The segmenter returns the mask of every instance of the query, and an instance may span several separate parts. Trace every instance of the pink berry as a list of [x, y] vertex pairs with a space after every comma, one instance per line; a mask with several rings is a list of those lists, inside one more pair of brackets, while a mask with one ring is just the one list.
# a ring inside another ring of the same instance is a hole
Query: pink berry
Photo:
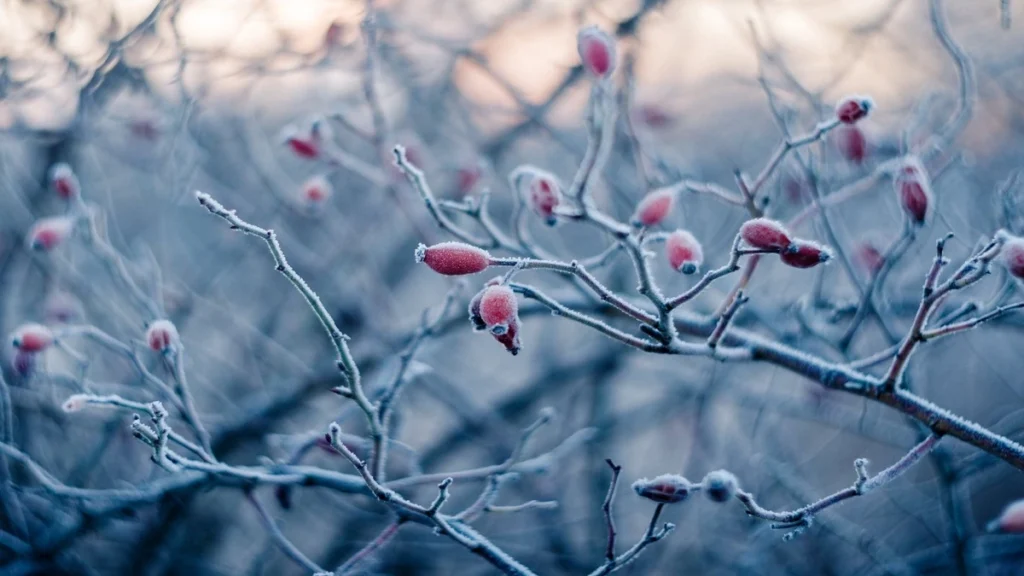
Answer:
[[872, 274], [876, 273], [881, 269], [885, 262], [884, 254], [871, 242], [867, 241], [863, 241], [857, 247], [854, 253], [854, 259], [860, 266]]
[[70, 166], [67, 163], [61, 162], [54, 165], [50, 171], [50, 178], [51, 184], [54, 190], [62, 199], [69, 200], [79, 196], [80, 192], [80, 184], [75, 174]]
[[55, 340], [54, 334], [48, 327], [35, 323], [29, 323], [21, 326], [12, 335], [11, 342], [14, 347], [22, 352], [31, 353], [36, 353], [41, 351], [52, 345]]
[[636, 120], [640, 123], [652, 129], [659, 129], [668, 127], [673, 123], [674, 119], [665, 109], [653, 104], [645, 104], [638, 107], [634, 113]]
[[599, 78], [606, 78], [610, 76], [616, 64], [616, 51], [614, 39], [609, 35], [595, 26], [589, 26], [580, 30], [577, 37], [577, 46], [581, 61], [588, 73]]
[[333, 22], [328, 28], [326, 32], [325, 31], [324, 42], [325, 46], [329, 49], [340, 45], [345, 29], [344, 24], [340, 22]]
[[910, 218], [914, 224], [923, 224], [927, 219], [934, 203], [931, 189], [926, 172], [920, 162], [915, 159], [909, 159], [896, 175], [893, 181], [894, 187], [902, 209]]
[[425, 264], [439, 274], [452, 276], [474, 274], [485, 270], [490, 264], [490, 256], [487, 251], [461, 242], [450, 241], [441, 243], [428, 247], [420, 243], [415, 253], [416, 261]]
[[988, 525], [989, 530], [1012, 533], [1024, 533], [1024, 498], [1011, 503], [1004, 509], [999, 518]]
[[322, 175], [318, 175], [310, 178], [304, 182], [301, 188], [301, 192], [302, 202], [308, 207], [314, 209], [318, 208], [325, 204], [333, 195], [334, 191], [332, 186], [328, 179]]
[[780, 222], [764, 218], [756, 218], [745, 222], [741, 227], [740, 234], [745, 243], [756, 249], [778, 252], [788, 248], [791, 243], [789, 233]]
[[690, 232], [683, 230], [676, 230], [667, 237], [665, 247], [665, 253], [672, 268], [685, 274], [692, 274], [698, 271], [703, 262], [703, 255], [702, 246]]
[[179, 336], [176, 327], [169, 320], [163, 319], [152, 322], [146, 332], [146, 342], [151, 349], [157, 352], [165, 352], [172, 351], [177, 345], [179, 341]]
[[481, 179], [483, 174], [479, 166], [467, 166], [458, 169], [456, 175], [456, 188], [459, 196], [464, 196], [471, 193]]
[[512, 322], [516, 320], [518, 313], [518, 303], [514, 293], [508, 286], [499, 284], [485, 288], [480, 301], [480, 318], [491, 332], [496, 335], [501, 335], [505, 333]]
[[74, 220], [68, 217], [50, 217], [38, 220], [30, 229], [27, 238], [27, 244], [31, 249], [41, 251], [51, 251], [69, 237], [74, 227]]
[[493, 334], [494, 338], [505, 347], [506, 350], [514, 356], [520, 352], [521, 346], [519, 336], [519, 323], [518, 318], [513, 318], [513, 320], [508, 326], [506, 331], [501, 334]]
[[873, 102], [870, 98], [861, 96], [851, 96], [843, 99], [837, 104], [835, 110], [837, 119], [844, 124], [853, 124], [867, 116], [874, 106]]
[[693, 486], [685, 477], [675, 474], [664, 474], [650, 480], [646, 478], [640, 479], [633, 483], [632, 488], [641, 497], [660, 503], [676, 503], [684, 500], [692, 493]]
[[308, 128], [302, 129], [294, 125], [284, 128], [283, 140], [296, 155], [302, 158], [309, 159], [315, 159], [321, 156], [323, 138], [327, 128], [318, 120], [311, 122]]
[[855, 126], [847, 124], [839, 127], [834, 130], [835, 140], [836, 146], [842, 157], [855, 164], [860, 164], [867, 158], [867, 140], [862, 130]]
[[1012, 237], [1006, 240], [1001, 250], [1000, 257], [1009, 272], [1015, 277], [1024, 279], [1024, 238]]
[[510, 178], [514, 185], [520, 192], [524, 201], [534, 213], [541, 217], [550, 226], [556, 225], [558, 221], [555, 211], [561, 203], [562, 195], [562, 188], [557, 178], [551, 173], [529, 165], [523, 165], [511, 172]]
[[797, 268], [810, 268], [822, 263], [827, 262], [832, 256], [828, 249], [816, 243], [810, 241], [797, 239], [789, 247], [780, 254], [780, 259], [789, 266]]
[[499, 285], [502, 278], [499, 276], [492, 279], [486, 283], [484, 289], [481, 290], [471, 299], [468, 307], [469, 317], [475, 331], [482, 331], [487, 329], [487, 325], [481, 316], [480, 311], [480, 307], [483, 296], [486, 291], [487, 287]]
[[675, 201], [675, 193], [673, 189], [669, 188], [662, 188], [651, 192], [644, 197], [637, 206], [631, 220], [634, 225], [650, 227], [656, 225], [664, 220], [672, 211]]
[[31, 376], [35, 369], [36, 365], [36, 354], [19, 350], [15, 350], [11, 362], [11, 368], [22, 378], [27, 378]]

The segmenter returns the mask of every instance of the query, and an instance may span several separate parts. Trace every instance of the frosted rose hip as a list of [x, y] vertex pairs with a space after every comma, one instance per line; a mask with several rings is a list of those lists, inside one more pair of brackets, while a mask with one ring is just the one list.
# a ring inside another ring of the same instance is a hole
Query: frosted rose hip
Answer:
[[1006, 240], [1001, 250], [1000, 258], [1007, 269], [1015, 277], [1024, 279], [1024, 238], [1013, 237]]
[[27, 236], [27, 244], [32, 250], [49, 251], [55, 248], [69, 237], [74, 227], [74, 221], [68, 217], [51, 217], [38, 220], [30, 229]]
[[712, 501], [720, 503], [725, 502], [732, 498], [738, 489], [738, 482], [736, 478], [732, 473], [725, 470], [717, 470], [708, 473], [702, 481], [702, 489], [706, 496]]
[[615, 40], [609, 35], [595, 26], [590, 26], [580, 30], [577, 37], [577, 47], [581, 61], [587, 72], [596, 77], [607, 78], [613, 72], [616, 62]]
[[561, 204], [562, 196], [562, 188], [557, 178], [551, 173], [529, 165], [524, 165], [515, 170], [509, 175], [514, 187], [518, 189], [523, 200], [533, 213], [539, 216], [550, 226], [555, 226], [558, 222], [555, 210]]
[[310, 208], [318, 208], [324, 204], [332, 197], [334, 192], [333, 187], [327, 178], [321, 174], [310, 178], [304, 182], [301, 188], [301, 194], [303, 203]]
[[672, 211], [675, 201], [675, 191], [669, 188], [663, 188], [649, 193], [638, 204], [631, 220], [636, 226], [653, 226], [663, 221]]
[[502, 334], [496, 334], [492, 336], [507, 349], [506, 350], [514, 356], [520, 352], [521, 346], [519, 336], [519, 332], [520, 326], [517, 317], [508, 326], [507, 330]]
[[660, 503], [676, 503], [685, 500], [691, 493], [693, 486], [685, 477], [675, 474], [665, 474], [652, 479], [643, 478], [633, 483], [632, 488], [641, 497]]
[[178, 345], [179, 336], [176, 327], [169, 320], [161, 319], [153, 322], [147, 330], [146, 335], [147, 345], [153, 350], [157, 352], [166, 352], [171, 350]]
[[839, 121], [845, 124], [853, 124], [867, 116], [874, 106], [873, 102], [870, 98], [862, 96], [852, 96], [842, 99], [836, 106], [836, 116]]
[[665, 253], [670, 265], [673, 269], [686, 274], [692, 274], [698, 271], [703, 262], [702, 246], [692, 234], [685, 230], [676, 230], [667, 237], [665, 245]]
[[469, 317], [475, 331], [482, 331], [487, 329], [487, 325], [481, 316], [480, 311], [480, 307], [483, 296], [486, 291], [487, 287], [498, 285], [502, 278], [499, 276], [492, 279], [486, 283], [484, 288], [479, 291], [470, 301], [468, 308]]
[[780, 255], [780, 259], [789, 266], [797, 268], [810, 268], [822, 263], [826, 262], [831, 258], [831, 254], [828, 249], [816, 243], [805, 240], [796, 240], [785, 250]]
[[756, 218], [746, 222], [741, 226], [740, 234], [744, 242], [757, 249], [773, 251], [781, 251], [790, 246], [791, 242], [788, 230], [779, 222], [764, 218]]
[[999, 518], [990, 523], [988, 527], [989, 531], [998, 531], [1012, 533], [1024, 533], [1024, 499], [1013, 502], [1004, 509]]
[[518, 310], [518, 304], [514, 292], [506, 285], [494, 285], [484, 289], [479, 308], [480, 318], [491, 332], [496, 335], [500, 335], [506, 332], [510, 324], [517, 318]]
[[50, 182], [56, 194], [67, 201], [80, 195], [80, 184], [75, 174], [68, 163], [61, 162], [54, 165], [50, 171]]
[[436, 244], [430, 247], [420, 244], [415, 253], [416, 261], [425, 264], [439, 274], [452, 276], [474, 274], [484, 270], [490, 265], [490, 255], [485, 250], [460, 242], [453, 241]]
[[863, 241], [859, 245], [854, 253], [854, 257], [858, 264], [869, 272], [874, 273], [878, 272], [884, 264], [885, 258], [881, 251], [871, 242], [867, 241]]
[[896, 175], [893, 181], [894, 189], [901, 207], [914, 224], [922, 224], [929, 218], [934, 202], [928, 177], [923, 167], [917, 159], [909, 159]]
[[866, 159], [868, 146], [866, 137], [861, 129], [852, 125], [843, 125], [834, 130], [835, 145], [840, 153], [846, 160], [855, 164], [860, 164]]
[[35, 323], [29, 323], [21, 326], [14, 332], [11, 338], [11, 342], [14, 347], [22, 352], [31, 353], [39, 352], [52, 345], [55, 340], [54, 334], [48, 327]]

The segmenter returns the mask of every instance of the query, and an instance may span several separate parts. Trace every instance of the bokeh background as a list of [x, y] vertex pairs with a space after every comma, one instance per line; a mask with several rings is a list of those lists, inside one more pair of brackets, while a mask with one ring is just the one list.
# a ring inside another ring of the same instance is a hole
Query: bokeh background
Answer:
[[[446, 240], [414, 191], [375, 148], [365, 90], [364, 2], [303, 0], [35, 1], [0, 2], [0, 328], [5, 335], [24, 322], [93, 324], [126, 341], [141, 340], [146, 319], [93, 254], [72, 242], [47, 255], [26, 250], [24, 236], [34, 221], [66, 209], [49, 187], [48, 168], [59, 161], [73, 166], [86, 199], [103, 209], [102, 227], [135, 279], [179, 327], [196, 404], [220, 458], [237, 465], [280, 457], [334, 419], [359, 434], [362, 416], [329, 389], [340, 384], [329, 342], [300, 296], [276, 271], [263, 243], [231, 231], [195, 203], [194, 190], [206, 191], [250, 221], [277, 230], [289, 259], [321, 297], [349, 336], [370, 390], [386, 382], [424, 309], [438, 306], [454, 283], [413, 262], [415, 245]], [[579, 70], [575, 31], [589, 23], [617, 33], [622, 86], [625, 57], [634, 59], [632, 98], [623, 104], [617, 143], [594, 193], [607, 212], [624, 219], [650, 187], [688, 177], [732, 187], [735, 168], [756, 175], [782, 137], [764, 87], [794, 134], [809, 131], [846, 93], [869, 94], [877, 106], [862, 124], [870, 146], [863, 163], [846, 161], [830, 137], [800, 153], [820, 170], [825, 195], [901, 153], [901, 138], [926, 139], [956, 108], [957, 70], [935, 34], [923, 0], [625, 0], [591, 1], [377, 0], [378, 92], [387, 128], [384, 145], [405, 144], [438, 196], [457, 200], [489, 189], [495, 220], [505, 227], [515, 204], [505, 175], [527, 162], [571, 181], [586, 145], [584, 113], [591, 82]], [[393, 457], [391, 476], [474, 468], [504, 461], [523, 427], [549, 406], [559, 417], [539, 433], [530, 453], [543, 453], [583, 428], [593, 433], [540, 474], [525, 475], [505, 488], [501, 501], [558, 500], [559, 509], [485, 516], [477, 527], [495, 543], [540, 574], [586, 574], [602, 562], [606, 531], [600, 507], [610, 479], [605, 457], [623, 466], [623, 482], [673, 471], [698, 481], [709, 469], [728, 468], [767, 506], [789, 510], [850, 484], [858, 456], [885, 467], [915, 442], [916, 430], [894, 411], [817, 385], [773, 365], [645, 355], [546, 312], [523, 317], [523, 353], [512, 357], [487, 336], [473, 333], [460, 310], [485, 279], [472, 277], [453, 316], [416, 356], [416, 377], [401, 397], [395, 437], [408, 446]], [[1019, 472], [946, 439], [939, 454], [884, 489], [829, 510], [793, 542], [741, 510], [698, 499], [665, 511], [679, 529], [622, 572], [630, 574], [1024, 574], [1024, 538], [985, 533], [984, 525], [1024, 491]], [[924, 228], [885, 284], [879, 300], [891, 326], [908, 329], [937, 237], [953, 231], [949, 254], [956, 261], [1001, 226], [1022, 233], [1014, 173], [1024, 161], [1024, 1], [947, 0], [949, 30], [973, 61], [976, 89], [970, 122], [943, 155], [934, 178], [938, 217]], [[0, 574], [272, 575], [305, 573], [275, 547], [238, 489], [224, 488], [171, 497], [126, 517], [86, 526], [56, 551], [26, 560], [0, 545]], [[68, 485], [120, 489], [166, 475], [129, 431], [130, 414], [105, 409], [64, 414], [59, 405], [82, 386], [74, 359], [57, 349], [46, 353], [29, 376], [17, 373], [5, 348], [4, 374], [13, 407], [13, 442]], [[1023, 322], [1012, 316], [924, 347], [911, 364], [910, 378], [921, 395], [1012, 438], [1024, 437]], [[735, 324], [837, 362], [867, 356], [890, 345], [871, 320], [844, 353], [830, 345], [850, 320], [841, 310], [857, 296], [842, 266], [797, 271], [769, 262], [760, 268]], [[297, 489], [287, 510], [262, 491], [286, 536], [322, 565], [336, 567], [390, 522], [385, 510], [365, 497]], [[422, 526], [408, 526], [359, 571], [368, 574], [491, 574], [494, 568]], [[853, 254], [865, 241], [884, 246], [901, 234], [901, 212], [887, 180], [829, 214], [840, 249]], [[746, 211], [706, 196], [686, 195], [672, 221], [702, 239], [710, 266], [720, 266]], [[146, 401], [159, 398], [123, 360], [85, 342], [70, 343], [87, 358], [93, 389]], [[362, 171], [299, 158], [280, 142], [282, 129], [326, 116], [338, 145]], [[537, 242], [567, 260], [600, 253], [608, 241], [591, 227], [530, 223]], [[36, 538], [76, 516], [75, 508], [26, 482], [17, 490]], [[795, 163], [786, 162], [766, 186], [776, 216], [787, 219], [810, 202]], [[623, 548], [640, 537], [652, 510], [623, 485], [614, 508]], [[335, 193], [316, 211], [303, 204], [302, 184], [315, 175], [327, 177]], [[636, 295], [632, 267], [623, 257], [600, 275], [614, 289]], [[1019, 289], [997, 273], [949, 305]], [[687, 307], [709, 314], [734, 282], [727, 277]], [[670, 294], [694, 281], [673, 273], [657, 258], [656, 277]], [[345, 460], [314, 449], [302, 461], [350, 473]], [[529, 271], [529, 281], [567, 295], [564, 278]], [[482, 484], [455, 484], [451, 509], [472, 501]], [[799, 234], [831, 243], [813, 218]], [[429, 486], [407, 495], [426, 502], [435, 490]]]

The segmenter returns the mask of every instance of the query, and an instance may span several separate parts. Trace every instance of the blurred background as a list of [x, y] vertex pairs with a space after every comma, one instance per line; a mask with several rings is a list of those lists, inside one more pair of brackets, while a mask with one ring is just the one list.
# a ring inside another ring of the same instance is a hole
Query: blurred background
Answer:
[[[391, 161], [389, 147], [401, 142], [439, 197], [457, 201], [489, 192], [493, 218], [505, 231], [516, 203], [505, 176], [527, 162], [571, 181], [588, 143], [584, 120], [591, 83], [578, 64], [576, 30], [592, 24], [618, 36], [620, 109], [615, 145], [594, 192], [601, 208], [624, 220], [649, 189], [690, 177], [734, 189], [733, 171], [757, 175], [787, 130], [806, 134], [847, 94], [870, 94], [877, 106], [862, 123], [863, 154], [853, 153], [838, 131], [786, 160], [765, 186], [774, 217], [789, 219], [813, 200], [800, 160], [816, 166], [818, 193], [827, 196], [933, 134], [958, 107], [958, 68], [937, 37], [924, 0], [376, 0], [375, 113], [368, 104], [365, 2], [317, 0], [5, 0], [0, 3], [0, 331], [7, 335], [26, 322], [96, 326], [125, 342], [140, 342], [152, 313], [130, 296], [94, 250], [74, 240], [44, 254], [25, 247], [32, 223], [67, 210], [50, 185], [49, 168], [64, 161], [76, 172], [84, 199], [99, 209], [98, 225], [138, 286], [180, 330], [197, 409], [220, 459], [239, 466], [286, 458], [335, 419], [351, 434], [362, 433], [362, 415], [330, 389], [341, 384], [329, 341], [301, 296], [277, 273], [262, 241], [239, 234], [195, 204], [200, 189], [254, 224], [275, 229], [292, 264], [321, 297], [350, 341], [371, 392], [386, 385], [425, 309], [436, 310], [455, 283], [413, 262], [415, 245], [449, 240]], [[653, 508], [627, 489], [634, 479], [673, 471], [697, 481], [712, 469], [729, 468], [766, 507], [791, 510], [852, 483], [854, 458], [867, 457], [881, 470], [914, 444], [917, 430], [895, 411], [819, 385], [771, 364], [646, 355], [534, 307], [524, 313], [519, 356], [472, 330], [462, 311], [487, 277], [469, 277], [450, 314], [415, 356], [414, 376], [399, 400], [390, 477], [476, 468], [504, 462], [522, 430], [548, 406], [558, 414], [530, 446], [530, 456], [549, 451], [580, 430], [590, 430], [537, 474], [525, 474], [504, 488], [500, 503], [557, 499], [560, 507], [486, 516], [476, 525], [490, 540], [539, 574], [587, 574], [603, 562], [606, 530], [601, 508], [610, 477], [606, 457], [624, 466], [615, 511], [622, 549], [641, 538]], [[948, 255], [957, 263], [1000, 227], [1023, 233], [1015, 174], [1024, 162], [1024, 1], [950, 0], [944, 3], [950, 32], [971, 60], [975, 84], [969, 121], [930, 166], [937, 210], [878, 290], [884, 325], [869, 318], [844, 349], [834, 346], [849, 326], [858, 290], [839, 264], [803, 271], [763, 262], [736, 325], [835, 362], [862, 358], [889, 347], [886, 329], [902, 336], [910, 326], [937, 237], [953, 231]], [[665, 510], [678, 529], [622, 571], [628, 574], [1024, 574], [1024, 538], [985, 533], [985, 524], [1024, 492], [1019, 472], [948, 438], [934, 456], [882, 490], [828, 510], [792, 542], [732, 504], [695, 500]], [[270, 575], [307, 573], [277, 548], [238, 488], [217, 488], [167, 497], [130, 515], [84, 523], [57, 546], [27, 556], [0, 545], [0, 574]], [[85, 340], [68, 339], [73, 353], [54, 347], [27, 368], [5, 347], [4, 371], [13, 417], [9, 440], [65, 484], [93, 488], [126, 488], [166, 476], [129, 430], [130, 414], [107, 409], [62, 413], [61, 402], [82, 389], [148, 401], [161, 398], [126, 360]], [[1024, 438], [1023, 321], [1011, 315], [967, 333], [923, 346], [908, 375], [918, 394], [1007, 436]], [[385, 509], [366, 497], [296, 488], [286, 508], [269, 487], [257, 490], [288, 538], [322, 566], [338, 566], [391, 522]], [[828, 214], [834, 238], [812, 217], [795, 231], [852, 255], [883, 249], [902, 234], [900, 209], [887, 178]], [[426, 527], [409, 525], [354, 574], [492, 574], [496, 569]], [[701, 239], [709, 268], [722, 265], [746, 211], [706, 195], [686, 194], [671, 219]], [[14, 466], [15, 497], [26, 510], [30, 543], [78, 518], [74, 503], [52, 497]], [[565, 260], [597, 255], [609, 242], [592, 227], [529, 222], [537, 243]], [[283, 142], [290, 129], [307, 130], [315, 118], [330, 129], [337, 160], [303, 158]], [[1000, 272], [950, 301], [949, 308], [1020, 291]], [[599, 275], [612, 288], [635, 297], [637, 284], [629, 260], [620, 257]], [[711, 314], [735, 282], [722, 279], [686, 309]], [[678, 293], [695, 280], [672, 272], [659, 256], [653, 270], [666, 293]], [[301, 462], [352, 473], [343, 458], [315, 448], [300, 455]], [[553, 294], [574, 294], [563, 277], [535, 270], [522, 275]], [[473, 501], [483, 484], [453, 485], [452, 511]], [[853, 276], [863, 285], [872, 274], [871, 258], [853, 258]], [[437, 489], [428, 484], [406, 495], [426, 503]], [[165, 379], [166, 365], [144, 355], [149, 370]]]

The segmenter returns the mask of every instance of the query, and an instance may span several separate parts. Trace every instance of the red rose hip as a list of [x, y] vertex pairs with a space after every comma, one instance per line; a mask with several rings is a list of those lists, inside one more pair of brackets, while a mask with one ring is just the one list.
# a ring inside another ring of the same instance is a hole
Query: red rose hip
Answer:
[[667, 237], [665, 245], [665, 253], [671, 267], [675, 270], [687, 275], [696, 273], [699, 269], [703, 262], [702, 246], [692, 234], [685, 230], [676, 230]]
[[663, 188], [651, 192], [644, 197], [637, 206], [631, 220], [634, 225], [647, 227], [656, 225], [663, 221], [672, 211], [675, 201], [675, 191], [670, 188]]
[[745, 243], [756, 249], [777, 252], [784, 250], [790, 246], [791, 242], [788, 230], [780, 222], [764, 218], [756, 218], [746, 222], [741, 226], [740, 235]]
[[450, 241], [441, 243], [428, 247], [422, 244], [416, 249], [415, 255], [417, 263], [423, 263], [439, 274], [453, 276], [474, 274], [484, 270], [490, 265], [490, 256], [487, 251], [461, 242]]

